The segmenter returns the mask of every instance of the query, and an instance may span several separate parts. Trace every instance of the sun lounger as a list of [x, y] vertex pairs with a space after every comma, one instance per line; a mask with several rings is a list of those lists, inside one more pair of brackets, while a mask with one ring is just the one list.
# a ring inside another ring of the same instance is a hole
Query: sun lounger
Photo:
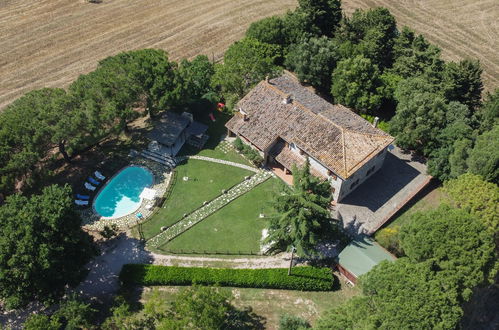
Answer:
[[107, 178], [98, 171], [96, 171], [95, 170], [94, 175], [97, 179], [102, 180], [106, 179]]
[[80, 200], [75, 200], [75, 204], [82, 206], [84, 205], [88, 205], [88, 201]]
[[101, 183], [95, 179], [91, 177], [88, 177], [87, 180], [94, 185], [98, 185]]
[[85, 187], [85, 188], [91, 191], [93, 191], [97, 188], [96, 187], [87, 182], [86, 181], [84, 185]]
[[86, 195], [76, 194], [76, 197], [81, 200], [89, 200], [90, 196], [88, 195]]

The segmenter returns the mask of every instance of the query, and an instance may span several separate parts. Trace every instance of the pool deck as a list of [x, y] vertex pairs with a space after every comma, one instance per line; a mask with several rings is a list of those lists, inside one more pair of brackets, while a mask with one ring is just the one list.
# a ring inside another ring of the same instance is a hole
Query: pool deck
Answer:
[[[142, 214], [142, 221], [148, 218], [154, 210], [154, 207], [148, 208], [148, 205], [153, 205], [155, 201], [143, 200], [139, 208], [133, 212], [122, 217], [109, 219], [101, 216], [94, 211], [92, 199], [92, 206], [89, 207], [80, 211], [83, 228], [90, 231], [98, 231], [103, 230], [106, 225], [109, 226], [115, 224], [119, 229], [124, 230], [132, 227], [138, 224], [140, 220], [136, 216], [137, 212]], [[156, 195], [159, 198], [164, 195], [171, 179], [171, 172], [164, 166], [158, 163], [142, 158], [135, 158], [125, 167], [132, 166], [139, 166], [144, 167], [151, 171], [154, 177], [153, 183], [149, 188], [156, 190]], [[103, 185], [100, 189], [104, 187]]]

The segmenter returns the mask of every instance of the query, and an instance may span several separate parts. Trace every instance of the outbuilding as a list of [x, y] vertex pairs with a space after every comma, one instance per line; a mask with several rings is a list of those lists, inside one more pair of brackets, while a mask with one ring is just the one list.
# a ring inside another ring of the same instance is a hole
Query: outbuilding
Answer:
[[396, 258], [372, 239], [368, 237], [364, 237], [359, 239], [355, 239], [341, 251], [337, 258], [337, 268], [342, 275], [346, 277], [347, 280], [353, 284], [356, 284], [358, 277], [370, 271], [376, 265], [385, 260], [392, 261], [396, 260]]

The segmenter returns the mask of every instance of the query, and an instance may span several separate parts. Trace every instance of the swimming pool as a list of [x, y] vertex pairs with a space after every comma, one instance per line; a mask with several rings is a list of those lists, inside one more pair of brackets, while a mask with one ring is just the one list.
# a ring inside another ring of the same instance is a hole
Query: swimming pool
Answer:
[[140, 195], [144, 189], [153, 183], [153, 177], [152, 173], [143, 167], [135, 166], [130, 166], [123, 169], [108, 182], [101, 190], [95, 199], [93, 205], [96, 212], [103, 217], [108, 218], [118, 218], [130, 214], [139, 208], [142, 201]]

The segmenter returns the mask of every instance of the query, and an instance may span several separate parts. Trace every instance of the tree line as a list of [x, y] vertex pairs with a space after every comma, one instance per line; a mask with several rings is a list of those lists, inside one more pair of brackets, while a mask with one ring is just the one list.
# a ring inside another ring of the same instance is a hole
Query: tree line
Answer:
[[8, 106], [0, 115], [0, 189], [5, 195], [15, 191], [16, 186], [31, 187], [40, 183], [46, 174], [48, 166], [60, 154], [67, 163], [77, 155], [93, 147], [107, 136], [129, 130], [127, 124], [143, 113], [157, 116], [160, 111], [174, 107], [181, 108], [200, 101], [204, 96], [209, 97], [211, 76], [214, 72], [213, 66], [206, 56], [199, 56], [191, 61], [183, 60], [178, 63], [169, 60], [166, 51], [152, 49], [146, 49], [126, 52], [102, 60], [94, 71], [80, 77], [71, 84], [67, 90], [56, 88], [45, 88], [29, 92]]

